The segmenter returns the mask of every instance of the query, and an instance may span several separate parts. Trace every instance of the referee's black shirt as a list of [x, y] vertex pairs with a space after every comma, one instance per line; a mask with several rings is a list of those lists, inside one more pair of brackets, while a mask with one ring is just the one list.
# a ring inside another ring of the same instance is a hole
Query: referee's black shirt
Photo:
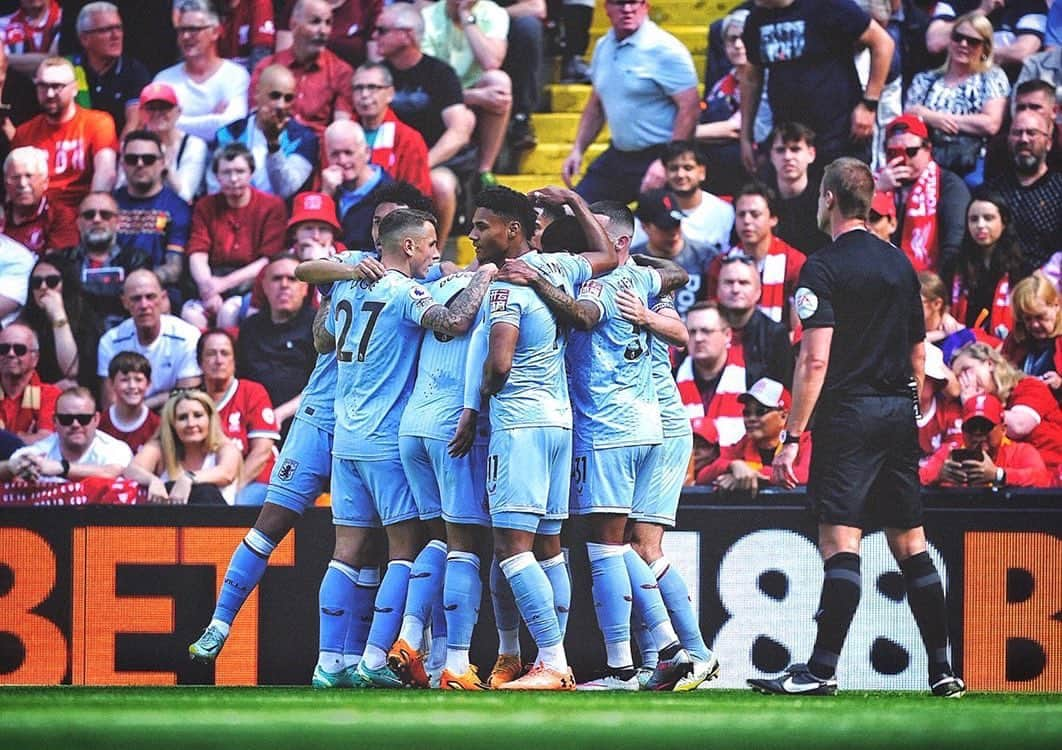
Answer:
[[830, 401], [848, 395], [892, 395], [909, 394], [908, 384], [912, 373], [910, 354], [913, 346], [924, 339], [925, 332], [919, 282], [911, 264], [900, 250], [861, 228], [846, 232], [809, 258], [802, 269], [794, 304], [805, 329], [830, 327], [834, 329], [827, 372], [821, 398]]

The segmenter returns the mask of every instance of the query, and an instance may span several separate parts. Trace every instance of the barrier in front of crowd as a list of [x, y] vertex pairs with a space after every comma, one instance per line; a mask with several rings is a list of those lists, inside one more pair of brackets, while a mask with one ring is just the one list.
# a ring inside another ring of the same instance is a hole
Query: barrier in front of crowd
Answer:
[[[333, 540], [328, 509], [312, 509], [276, 551], [259, 590], [250, 596], [215, 667], [190, 664], [186, 649], [206, 624], [231, 553], [255, 518], [255, 509], [87, 506], [75, 508], [0, 508], [0, 684], [307, 684], [317, 656], [317, 587], [330, 555]], [[926, 524], [932, 555], [946, 581], [955, 666], [974, 690], [1062, 691], [1062, 498], [1056, 492], [927, 493]], [[666, 553], [688, 581], [706, 639], [724, 664], [720, 687], [743, 687], [747, 677], [773, 673], [810, 654], [822, 571], [803, 494], [767, 493], [751, 500], [692, 490], [684, 494], [677, 530], [667, 534]], [[926, 661], [918, 632], [905, 602], [902, 581], [880, 531], [866, 536], [862, 552], [863, 596], [837, 671], [843, 687], [852, 689], [925, 689]], [[603, 654], [591, 604], [585, 555], [576, 533], [569, 538], [575, 592], [567, 639], [569, 655], [577, 676], [595, 668]], [[489, 595], [485, 592], [472, 657], [489, 671], [496, 645]], [[534, 646], [525, 641], [525, 655], [532, 656]]]

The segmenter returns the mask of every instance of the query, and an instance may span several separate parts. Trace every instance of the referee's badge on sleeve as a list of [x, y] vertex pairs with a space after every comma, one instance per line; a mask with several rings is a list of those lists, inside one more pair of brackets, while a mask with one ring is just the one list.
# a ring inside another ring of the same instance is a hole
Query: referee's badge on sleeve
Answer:
[[801, 287], [796, 290], [794, 298], [796, 310], [799, 317], [802, 321], [807, 319], [814, 315], [818, 308], [819, 301], [817, 295], [811, 290], [805, 287]]

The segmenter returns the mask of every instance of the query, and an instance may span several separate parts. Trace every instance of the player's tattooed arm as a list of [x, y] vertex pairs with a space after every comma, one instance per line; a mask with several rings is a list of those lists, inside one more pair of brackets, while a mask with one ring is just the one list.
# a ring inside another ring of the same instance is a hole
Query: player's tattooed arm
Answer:
[[320, 353], [326, 353], [334, 350], [336, 343], [334, 336], [327, 331], [325, 323], [327, 319], [330, 306], [330, 300], [324, 297], [312, 323], [312, 328], [314, 344], [315, 349]]
[[456, 336], [464, 335], [471, 327], [479, 310], [487, 290], [497, 271], [497, 267], [492, 262], [481, 266], [476, 272], [469, 284], [449, 306], [437, 304], [428, 309], [421, 318], [421, 326], [439, 333]]
[[660, 293], [665, 294], [685, 286], [689, 281], [689, 275], [682, 267], [672, 261], [642, 254], [630, 256], [637, 265], [654, 268], [661, 277], [661, 286]]
[[530, 287], [553, 312], [559, 323], [584, 331], [590, 330], [600, 321], [600, 309], [591, 302], [578, 302], [559, 287], [555, 286], [537, 270], [518, 259], [509, 259], [499, 272], [497, 280]]

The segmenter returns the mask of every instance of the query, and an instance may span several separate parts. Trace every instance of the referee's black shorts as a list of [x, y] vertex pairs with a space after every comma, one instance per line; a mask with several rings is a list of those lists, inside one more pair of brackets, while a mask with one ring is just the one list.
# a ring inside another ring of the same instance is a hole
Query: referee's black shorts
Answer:
[[813, 434], [813, 449], [807, 492], [818, 521], [825, 524], [850, 526], [866, 529], [882, 527], [908, 529], [922, 526], [922, 507], [918, 474], [919, 449], [912, 402], [910, 396], [847, 396], [836, 401], [821, 404], [816, 413]]

